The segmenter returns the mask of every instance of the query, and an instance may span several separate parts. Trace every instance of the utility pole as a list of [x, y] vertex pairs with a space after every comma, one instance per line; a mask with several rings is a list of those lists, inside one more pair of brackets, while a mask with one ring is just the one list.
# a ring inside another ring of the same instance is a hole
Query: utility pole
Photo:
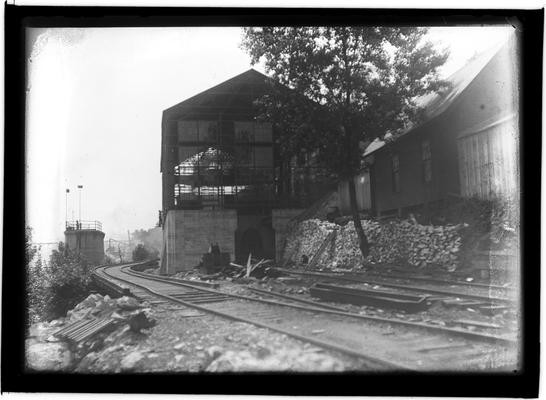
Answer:
[[65, 195], [65, 228], [67, 227], [68, 215], [68, 193], [70, 192], [68, 188], [66, 188]]
[[79, 193], [79, 217], [80, 225], [82, 220], [81, 217], [81, 194], [82, 190], [80, 189], [83, 189], [83, 185], [78, 185]]

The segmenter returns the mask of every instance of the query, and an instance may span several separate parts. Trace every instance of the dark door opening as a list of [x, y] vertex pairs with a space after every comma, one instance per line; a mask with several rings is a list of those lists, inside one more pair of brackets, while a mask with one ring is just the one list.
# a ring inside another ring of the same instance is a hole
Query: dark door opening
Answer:
[[264, 258], [264, 253], [262, 241], [259, 231], [253, 228], [250, 228], [245, 231], [241, 237], [240, 248], [240, 261], [245, 263], [248, 258], [249, 253], [251, 253], [253, 258], [259, 259]]

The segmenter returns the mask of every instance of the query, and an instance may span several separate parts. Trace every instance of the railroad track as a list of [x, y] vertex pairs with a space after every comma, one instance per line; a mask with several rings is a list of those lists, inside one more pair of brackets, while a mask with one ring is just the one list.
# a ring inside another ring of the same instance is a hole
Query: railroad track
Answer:
[[[461, 306], [466, 307], [476, 305], [484, 305], [511, 306], [514, 302], [514, 292], [504, 297], [489, 293], [476, 293], [453, 290], [439, 289], [435, 287], [417, 286], [412, 284], [392, 283], [392, 281], [386, 281], [371, 279], [365, 276], [359, 276], [355, 274], [341, 274], [301, 271], [278, 268], [279, 271], [291, 275], [317, 279], [323, 281], [334, 281], [347, 282], [353, 284], [364, 284], [377, 286], [390, 289], [400, 292], [411, 292], [429, 296], [430, 300], [441, 300], [456, 306], [458, 301]], [[481, 286], [480, 289], [486, 289]]]
[[151, 302], [170, 302], [228, 319], [248, 323], [278, 332], [323, 348], [358, 357], [371, 370], [405, 370], [416, 371], [504, 369], [510, 370], [515, 368], [517, 363], [517, 339], [457, 329], [350, 313], [333, 306], [257, 289], [249, 290], [249, 296], [234, 294], [184, 281], [133, 271], [131, 265], [100, 267], [95, 273], [101, 279], [127, 286], [136, 297]]
[[427, 283], [438, 284], [444, 286], [457, 287], [478, 288], [490, 290], [495, 290], [508, 293], [517, 289], [510, 286], [505, 286], [476, 282], [469, 282], [457, 279], [458, 280], [450, 279], [442, 279], [434, 276], [418, 275], [409, 275], [406, 273], [400, 273], [392, 272], [386, 273], [375, 271], [369, 271], [367, 272], [353, 272], [352, 275], [363, 278], [367, 278], [370, 276], [375, 276], [380, 278], [395, 279]]

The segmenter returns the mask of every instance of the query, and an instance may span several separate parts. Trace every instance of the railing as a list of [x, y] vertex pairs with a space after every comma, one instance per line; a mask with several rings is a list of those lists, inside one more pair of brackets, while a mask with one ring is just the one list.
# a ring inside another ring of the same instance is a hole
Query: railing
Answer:
[[102, 226], [101, 222], [97, 221], [82, 221], [76, 220], [74, 221], [66, 221], [66, 230], [91, 230], [102, 231]]

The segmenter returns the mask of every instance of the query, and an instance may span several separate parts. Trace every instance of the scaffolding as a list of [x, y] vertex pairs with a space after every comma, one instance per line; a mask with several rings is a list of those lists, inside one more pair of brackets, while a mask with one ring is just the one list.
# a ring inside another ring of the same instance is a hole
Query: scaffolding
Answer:
[[[270, 78], [251, 70], [197, 95], [164, 111], [162, 126], [162, 150], [161, 171], [163, 175], [163, 212], [172, 209], [212, 209], [235, 208], [239, 210], [255, 207], [266, 208], [303, 207], [324, 194], [324, 180], [318, 184], [317, 178], [325, 175], [322, 169], [310, 165], [293, 165], [280, 155], [280, 147], [272, 123], [257, 119], [258, 111], [255, 106], [255, 101], [267, 92]], [[329, 189], [336, 184], [330, 184]]]

